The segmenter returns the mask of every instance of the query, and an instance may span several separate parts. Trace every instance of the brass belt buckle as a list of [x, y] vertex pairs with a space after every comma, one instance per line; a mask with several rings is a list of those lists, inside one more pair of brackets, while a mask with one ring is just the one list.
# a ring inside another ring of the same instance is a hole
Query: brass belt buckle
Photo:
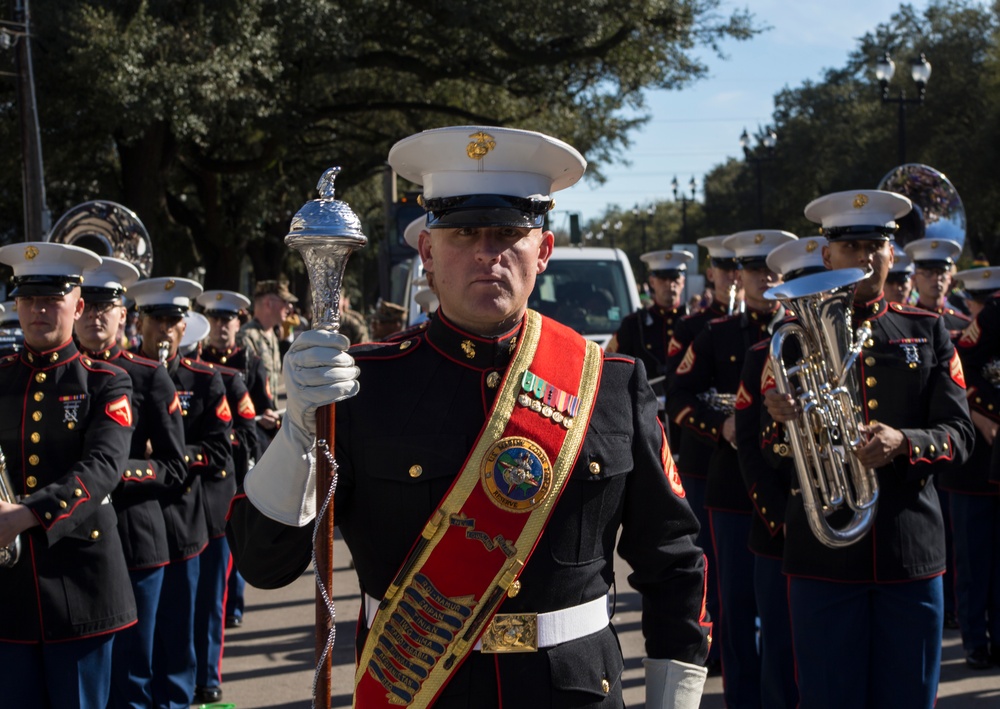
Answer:
[[536, 652], [538, 648], [537, 613], [522, 613], [518, 614], [496, 614], [481, 638], [481, 652], [490, 653]]

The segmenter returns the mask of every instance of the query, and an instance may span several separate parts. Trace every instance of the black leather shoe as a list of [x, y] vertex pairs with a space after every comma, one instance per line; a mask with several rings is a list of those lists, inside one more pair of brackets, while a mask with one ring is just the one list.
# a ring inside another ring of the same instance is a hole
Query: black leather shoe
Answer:
[[993, 661], [986, 647], [982, 646], [970, 651], [966, 656], [966, 663], [971, 669], [978, 670], [984, 670], [992, 667]]
[[196, 687], [194, 697], [194, 703], [199, 704], [209, 704], [219, 702], [222, 697], [222, 692], [221, 687]]
[[946, 629], [955, 630], [960, 628], [956, 615], [953, 612], [949, 612], [944, 614], [944, 628]]
[[242, 617], [236, 616], [227, 616], [225, 623], [225, 628], [237, 628], [242, 626], [243, 622]]

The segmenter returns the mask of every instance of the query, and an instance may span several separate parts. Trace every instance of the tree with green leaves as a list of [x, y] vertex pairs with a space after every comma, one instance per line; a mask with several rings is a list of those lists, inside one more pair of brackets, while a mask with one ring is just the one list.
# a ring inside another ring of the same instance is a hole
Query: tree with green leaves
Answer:
[[[32, 0], [36, 78], [50, 209], [56, 217], [75, 203], [98, 198], [119, 201], [136, 211], [152, 233], [158, 274], [183, 274], [204, 267], [207, 284], [236, 288], [245, 258], [258, 279], [289, 269], [282, 240], [292, 214], [315, 193], [312, 187], [327, 166], [343, 166], [337, 197], [349, 201], [375, 242], [380, 237], [381, 173], [389, 147], [400, 138], [426, 128], [460, 123], [505, 125], [546, 131], [578, 147], [591, 162], [590, 179], [601, 180], [601, 167], [619, 158], [640, 118], [625, 118], [643, 110], [645, 88], [681, 88], [707, 72], [693, 53], [727, 38], [747, 39], [757, 32], [747, 11], [722, 14], [720, 0], [645, 0], [624, 4], [610, 0], [556, 0], [543, 4], [518, 0], [471, 3], [448, 0], [224, 0], [212, 3], [159, 0]], [[20, 238], [19, 151], [0, 154], [0, 231], [8, 241]], [[0, 136], [8, 146], [18, 144], [13, 86], [0, 84]], [[369, 247], [356, 259], [371, 270], [375, 249]]]

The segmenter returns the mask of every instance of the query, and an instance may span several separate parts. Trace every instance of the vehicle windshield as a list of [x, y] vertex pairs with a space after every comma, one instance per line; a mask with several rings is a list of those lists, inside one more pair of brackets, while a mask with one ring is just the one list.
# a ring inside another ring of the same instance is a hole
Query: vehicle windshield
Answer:
[[626, 278], [622, 270], [622, 264], [616, 260], [566, 259], [550, 259], [546, 271], [538, 276], [528, 306], [544, 315], [551, 317], [582, 335], [610, 334], [618, 330], [622, 319], [630, 313], [630, 302]]

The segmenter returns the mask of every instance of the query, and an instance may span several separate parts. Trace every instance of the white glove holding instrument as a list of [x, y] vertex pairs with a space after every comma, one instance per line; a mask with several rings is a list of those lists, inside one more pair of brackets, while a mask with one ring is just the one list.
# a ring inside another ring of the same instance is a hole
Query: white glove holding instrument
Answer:
[[645, 709], [696, 709], [700, 706], [704, 685], [707, 675], [707, 668], [674, 660], [644, 658], [646, 697]]
[[280, 429], [260, 460], [248, 473], [245, 480], [245, 492], [255, 507], [268, 517], [287, 525], [302, 527], [315, 517], [315, 454], [313, 450], [316, 433], [315, 413], [318, 407], [346, 399], [357, 394], [359, 369], [346, 351], [350, 344], [348, 337], [332, 331], [311, 330], [302, 334], [294, 341], [284, 359], [283, 372], [287, 398], [286, 413]]

